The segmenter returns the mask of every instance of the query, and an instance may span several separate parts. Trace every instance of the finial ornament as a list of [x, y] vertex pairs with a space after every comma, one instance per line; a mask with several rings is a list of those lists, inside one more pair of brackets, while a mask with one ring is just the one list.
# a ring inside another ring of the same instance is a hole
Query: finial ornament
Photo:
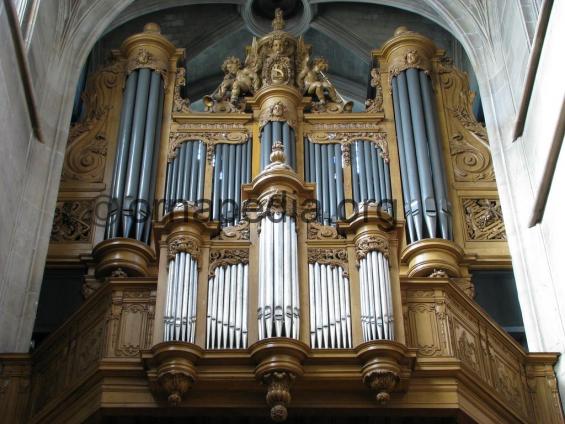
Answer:
[[285, 22], [283, 16], [283, 11], [280, 7], [275, 10], [275, 16], [272, 22], [272, 27], [274, 31], [282, 31], [285, 27]]
[[285, 163], [286, 161], [286, 156], [284, 152], [284, 148], [282, 142], [278, 141], [273, 144], [272, 148], [272, 152], [270, 155], [270, 159], [271, 163]]

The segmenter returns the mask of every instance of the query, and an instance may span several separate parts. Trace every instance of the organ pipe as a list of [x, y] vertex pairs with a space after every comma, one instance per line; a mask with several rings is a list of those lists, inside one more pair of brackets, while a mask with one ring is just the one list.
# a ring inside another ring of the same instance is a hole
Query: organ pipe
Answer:
[[270, 163], [270, 155], [273, 146], [276, 142], [280, 142], [283, 144], [284, 152], [286, 156], [286, 163], [294, 169], [296, 169], [296, 160], [295, 131], [287, 122], [275, 121], [265, 123], [261, 131], [261, 156], [261, 171]]

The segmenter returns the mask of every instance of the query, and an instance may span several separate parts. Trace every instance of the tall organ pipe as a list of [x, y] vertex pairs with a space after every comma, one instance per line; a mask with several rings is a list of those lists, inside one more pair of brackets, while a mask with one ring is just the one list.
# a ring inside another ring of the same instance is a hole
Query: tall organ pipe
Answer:
[[286, 122], [272, 121], [265, 124], [261, 131], [261, 158], [260, 162], [262, 171], [270, 162], [270, 155], [272, 151], [272, 147], [276, 142], [280, 142], [283, 144], [284, 152], [286, 156], [286, 163], [293, 168], [296, 169], [296, 158], [295, 133], [293, 128]]
[[198, 291], [198, 268], [196, 260], [187, 252], [178, 252], [169, 262], [166, 301], [164, 323], [165, 328], [164, 335], [164, 341], [181, 341], [194, 343], [195, 339], [196, 313], [196, 298]]
[[361, 322], [363, 339], [365, 342], [379, 339], [394, 340], [394, 334], [393, 323], [394, 325], [390, 281], [390, 274], [388, 258], [378, 251], [372, 251], [367, 253], [365, 257], [361, 258], [359, 262], [360, 286], [361, 314]]
[[425, 72], [411, 67], [393, 78], [393, 99], [400, 158], [403, 193], [407, 222], [407, 230], [410, 243], [426, 238], [441, 237], [448, 240], [452, 237], [450, 204], [448, 198], [446, 179], [438, 134], [436, 127], [434, 103], [431, 82]]
[[274, 337], [286, 337], [299, 339], [300, 314], [298, 284], [298, 268], [296, 251], [297, 247], [297, 236], [294, 218], [276, 212], [271, 215], [264, 216], [261, 221], [260, 244], [260, 267], [258, 305], [257, 315], [259, 339]]

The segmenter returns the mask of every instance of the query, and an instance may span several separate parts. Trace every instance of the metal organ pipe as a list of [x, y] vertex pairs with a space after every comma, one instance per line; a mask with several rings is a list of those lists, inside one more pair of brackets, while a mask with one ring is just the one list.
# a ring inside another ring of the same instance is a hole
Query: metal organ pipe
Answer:
[[435, 119], [435, 113], [431, 83], [425, 72], [411, 67], [393, 78], [393, 100], [400, 156], [404, 203], [406, 212], [408, 233], [410, 243], [426, 238], [441, 237], [445, 239], [451, 239], [451, 214], [445, 174]]
[[274, 337], [286, 337], [299, 339], [300, 314], [298, 284], [297, 239], [295, 222], [294, 218], [280, 212], [275, 212], [271, 215], [264, 216], [261, 221], [260, 244], [260, 265], [258, 305], [257, 318], [258, 316], [259, 339]]
[[163, 82], [159, 73], [146, 68], [133, 71], [128, 77], [124, 93], [116, 157], [111, 188], [112, 202], [107, 223], [105, 238], [130, 237], [143, 241], [148, 241], [150, 232], [150, 218], [156, 170], [156, 141], [159, 140], [163, 97]]
[[164, 323], [165, 328], [164, 335], [164, 341], [181, 341], [193, 343], [195, 339], [196, 313], [196, 297], [198, 290], [198, 268], [197, 261], [193, 259], [190, 253], [184, 252], [177, 252], [173, 258], [169, 260], [168, 279]]
[[315, 262], [309, 264], [308, 274], [309, 278], [310, 304], [310, 331], [311, 347], [316, 348], [327, 348], [332, 349], [352, 347], [351, 336], [351, 321], [350, 306], [349, 279], [340, 266]]
[[394, 340], [393, 315], [390, 282], [390, 274], [388, 258], [379, 251], [369, 251], [359, 262], [360, 286], [361, 314], [361, 321], [363, 340], [368, 341], [381, 339]]

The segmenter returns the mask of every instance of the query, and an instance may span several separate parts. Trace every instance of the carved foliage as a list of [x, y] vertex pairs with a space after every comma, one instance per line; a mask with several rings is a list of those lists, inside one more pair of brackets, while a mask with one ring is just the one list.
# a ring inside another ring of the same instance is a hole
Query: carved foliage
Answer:
[[335, 227], [323, 225], [317, 222], [313, 221], [307, 223], [307, 236], [308, 240], [324, 240], [343, 239], [346, 238], [338, 233]]
[[85, 91], [82, 95], [86, 112], [84, 118], [72, 126], [69, 131], [68, 142], [63, 169], [62, 180], [76, 180], [86, 182], [102, 182], [104, 176], [108, 141], [105, 133], [109, 112], [113, 106], [113, 92], [120, 89], [123, 76], [123, 65], [118, 62], [100, 70], [88, 78]]
[[371, 99], [367, 99], [365, 103], [366, 112], [379, 113], [383, 112], [383, 95], [381, 77], [379, 70], [376, 67], [371, 70], [371, 78], [370, 85], [375, 89], [375, 96]]
[[308, 263], [312, 264], [317, 263], [327, 265], [337, 266], [347, 270], [348, 262], [347, 252], [346, 249], [315, 248], [309, 248], [308, 251]]
[[247, 129], [241, 126], [235, 124], [227, 128], [221, 127], [217, 129], [206, 125], [201, 125], [202, 131], [180, 132], [171, 132], [169, 136], [168, 161], [172, 160], [176, 157], [178, 150], [182, 143], [189, 141], [201, 141], [207, 145], [207, 159], [210, 164], [212, 162], [214, 146], [219, 143], [240, 144], [247, 142], [249, 135]]
[[352, 142], [359, 141], [371, 141], [378, 150], [380, 155], [384, 161], [388, 163], [389, 157], [388, 143], [386, 134], [379, 129], [378, 131], [366, 131], [362, 132], [356, 131], [343, 131], [337, 132], [331, 131], [313, 131], [307, 134], [308, 139], [311, 143], [320, 144], [339, 143], [343, 146], [347, 146], [347, 148], [342, 147], [342, 152], [344, 152], [344, 165], [349, 166], [350, 164], [350, 156], [349, 147]]
[[290, 390], [295, 380], [295, 375], [292, 373], [284, 371], [274, 371], [263, 376], [263, 382], [268, 388], [266, 399], [268, 406], [271, 407], [270, 415], [272, 420], [276, 422], [282, 422], [286, 420], [288, 416], [287, 408], [292, 400]]
[[220, 233], [217, 237], [218, 240], [249, 240], [250, 236], [249, 221], [245, 220], [241, 220], [239, 224], [233, 226], [223, 227]]
[[214, 276], [216, 268], [221, 267], [232, 265], [243, 264], [249, 264], [249, 249], [212, 249], [210, 252], [210, 261], [209, 270], [208, 274], [210, 278]]
[[476, 241], [489, 241], [506, 240], [506, 236], [500, 203], [499, 199], [463, 199], [463, 208], [465, 216], [465, 227], [467, 240]]
[[377, 402], [382, 405], [386, 404], [390, 399], [390, 394], [397, 386], [400, 380], [399, 375], [395, 372], [383, 369], [381, 370], [375, 370], [363, 376], [363, 380], [366, 385], [374, 391], [377, 392], [376, 397]]
[[177, 253], [182, 252], [189, 253], [195, 260], [199, 261], [200, 255], [200, 249], [199, 242], [196, 238], [186, 235], [180, 235], [172, 238], [168, 243], [168, 256], [169, 260], [173, 259]]
[[175, 83], [173, 103], [173, 112], [180, 113], [185, 113], [190, 111], [190, 101], [181, 97], [181, 88], [186, 85], [186, 72], [185, 68], [179, 67], [177, 71]]
[[91, 238], [91, 233], [94, 203], [92, 200], [74, 200], [70, 201], [63, 201], [57, 202], [51, 235], [51, 242], [89, 242]]
[[379, 235], [365, 235], [360, 238], [356, 241], [356, 245], [357, 259], [360, 260], [366, 257], [369, 252], [374, 251], [378, 251], [382, 253], [387, 258], [389, 254], [389, 244], [388, 240], [384, 237]]

